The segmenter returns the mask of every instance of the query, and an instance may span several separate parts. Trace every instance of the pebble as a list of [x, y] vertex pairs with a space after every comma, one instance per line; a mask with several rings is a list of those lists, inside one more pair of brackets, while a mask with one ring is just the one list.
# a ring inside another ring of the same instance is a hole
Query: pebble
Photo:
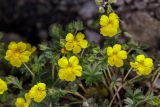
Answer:
[[158, 7], [155, 11], [155, 15], [158, 20], [160, 20], [160, 7]]

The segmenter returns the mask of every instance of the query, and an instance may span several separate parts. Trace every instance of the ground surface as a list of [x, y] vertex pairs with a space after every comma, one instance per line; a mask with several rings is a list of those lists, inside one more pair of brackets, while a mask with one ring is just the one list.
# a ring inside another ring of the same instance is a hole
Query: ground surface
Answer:
[[[94, 18], [98, 16], [98, 7], [95, 5], [94, 0], [38, 0], [0, 0], [0, 31], [3, 31], [8, 32], [5, 41], [7, 41], [11, 39], [19, 40], [20, 39], [28, 38], [30, 42], [35, 43], [35, 44], [39, 42], [48, 38], [48, 29], [51, 24], [56, 22], [64, 24], [68, 23], [69, 21], [78, 19], [82, 20], [87, 24], [91, 23], [94, 19]], [[151, 46], [156, 48], [160, 48], [160, 41], [159, 43], [160, 37], [160, 0], [118, 0], [118, 2], [115, 7], [116, 11], [119, 13], [122, 20], [122, 27], [133, 35], [135, 39], [141, 42], [147, 43]], [[86, 33], [89, 35], [97, 35], [96, 33], [91, 30], [87, 30]], [[16, 35], [17, 33], [24, 36], [18, 36]]]

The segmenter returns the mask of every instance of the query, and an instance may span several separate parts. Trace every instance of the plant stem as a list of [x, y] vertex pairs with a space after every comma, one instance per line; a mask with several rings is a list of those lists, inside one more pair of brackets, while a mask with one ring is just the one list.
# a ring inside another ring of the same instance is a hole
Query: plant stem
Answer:
[[81, 83], [77, 85], [79, 85], [79, 86], [83, 91], [85, 94], [87, 92], [82, 83]]
[[27, 70], [28, 70], [31, 75], [33, 80], [35, 79], [35, 75], [34, 74], [28, 66], [24, 63], [23, 64]]
[[[160, 67], [158, 67], [154, 74], [153, 74], [152, 79], [151, 81], [153, 81], [153, 83], [145, 95], [146, 96], [151, 93], [150, 92], [152, 92], [152, 88], [154, 87], [160, 75], [160, 72], [158, 72], [160, 70]], [[156, 74], [157, 74], [157, 77]], [[154, 78], [156, 78], [154, 79]], [[157, 73], [158, 73], [158, 74]]]
[[132, 79], [127, 81], [118, 88], [111, 101], [110, 102], [109, 107], [112, 107], [112, 104], [115, 98], [121, 89], [126, 85], [127, 85], [127, 83], [132, 81], [138, 78], [140, 76], [137, 76]]
[[[111, 72], [108, 66], [107, 65], [107, 70], [109, 77], [112, 83], [112, 79]], [[121, 101], [120, 98], [121, 100], [119, 93], [116, 94], [119, 101]], [[113, 88], [116, 92], [117, 89], [116, 86], [113, 86]], [[122, 104], [120, 102], [120, 107], [122, 107]], [[111, 90], [112, 90], [112, 89], [111, 88]], [[113, 92], [112, 91], [112, 93], [113, 93]]]
[[154, 81], [156, 75], [160, 69], [160, 65], [155, 72], [152, 78], [152, 81]]
[[124, 78], [123, 81], [125, 81], [132, 69], [133, 68], [130, 68]]
[[116, 92], [112, 98], [112, 100], [110, 102], [109, 107], [111, 107], [113, 102], [115, 98], [119, 92], [124, 86], [124, 84], [122, 85], [118, 88]]
[[86, 98], [79, 93], [77, 92], [73, 92], [65, 90], [65, 92], [70, 93], [68, 94], [72, 94], [84, 100], [88, 100]]
[[52, 76], [52, 80], [54, 80], [54, 71], [55, 67], [52, 63], [52, 74], [51, 74]]
[[[118, 97], [120, 107], [123, 107], [121, 101], [120, 95], [118, 93], [117, 95], [117, 99]], [[115, 92], [117, 89], [117, 87], [115, 85], [114, 88]]]
[[153, 87], [154, 87], [160, 75], [160, 72], [158, 72], [160, 69], [158, 68], [157, 70], [158, 74], [155, 78], [155, 80], [153, 82]]
[[107, 71], [110, 79], [112, 82], [112, 78], [109, 67], [107, 65]]
[[104, 75], [104, 77], [109, 88], [110, 81], [109, 83], [110, 80], [108, 78], [105, 70], [102, 70], [102, 71]]
[[127, 53], [128, 54], [134, 49], [130, 48]]
[[82, 49], [81, 55], [80, 56], [82, 57], [85, 49]]

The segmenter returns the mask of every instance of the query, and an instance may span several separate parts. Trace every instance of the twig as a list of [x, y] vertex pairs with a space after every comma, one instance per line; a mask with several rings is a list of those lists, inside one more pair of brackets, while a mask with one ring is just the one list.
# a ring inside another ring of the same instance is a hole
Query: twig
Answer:
[[[112, 78], [109, 67], [107, 65], [107, 70], [109, 77], [112, 83]], [[119, 94], [120, 93], [116, 94], [119, 101], [122, 101], [119, 99], [121, 99]], [[116, 92], [117, 89], [114, 85], [113, 87]], [[122, 107], [122, 104], [120, 104], [120, 107]], [[112, 90], [112, 89], [111, 88], [111, 90]]]
[[[153, 87], [154, 87], [160, 75], [160, 71], [153, 82]], [[159, 71], [160, 69], [156, 70]]]
[[120, 86], [114, 95], [111, 101], [110, 102], [109, 107], [111, 107], [114, 100], [117, 95], [122, 88], [126, 85], [127, 85], [127, 83], [132, 81], [138, 78], [140, 76], [137, 76], [132, 79], [126, 82]]
[[[119, 102], [120, 107], [123, 107], [121, 101], [120, 95], [118, 94], [117, 93], [117, 97], [120, 102], [120, 104]], [[115, 92], [117, 89], [117, 87], [115, 85], [114, 88]]]
[[73, 92], [65, 90], [65, 92], [70, 93], [68, 94], [72, 94], [84, 100], [88, 100], [86, 98], [79, 93], [77, 92]]
[[133, 68], [130, 68], [124, 78], [123, 81], [125, 81], [132, 69]]
[[81, 83], [77, 85], [79, 85], [79, 86], [83, 91], [84, 92], [86, 93], [86, 89], [84, 87], [82, 83]]

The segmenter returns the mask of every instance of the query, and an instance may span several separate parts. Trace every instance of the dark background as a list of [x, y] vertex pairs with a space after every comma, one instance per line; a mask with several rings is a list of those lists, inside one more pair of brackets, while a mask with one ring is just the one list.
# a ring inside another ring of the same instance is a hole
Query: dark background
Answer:
[[[25, 40], [34, 44], [40, 43], [43, 40], [48, 40], [48, 31], [51, 24], [58, 23], [65, 25], [71, 21], [79, 19], [83, 21], [86, 25], [95, 20], [95, 18], [99, 17], [98, 8], [93, 0], [0, 0], [0, 31], [5, 32], [5, 36], [3, 41], [7, 42], [13, 40]], [[160, 48], [160, 0], [118, 0], [118, 2], [113, 6], [116, 11], [119, 15], [121, 19], [122, 29], [129, 32], [133, 35], [134, 39], [140, 42], [149, 44], [152, 47], [158, 49]], [[87, 34], [98, 35], [97, 33], [92, 30], [87, 30]]]

